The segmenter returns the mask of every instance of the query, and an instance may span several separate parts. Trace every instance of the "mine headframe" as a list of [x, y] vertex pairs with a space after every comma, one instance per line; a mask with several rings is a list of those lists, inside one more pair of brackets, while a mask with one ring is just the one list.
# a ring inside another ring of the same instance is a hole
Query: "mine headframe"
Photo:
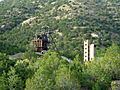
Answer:
[[49, 35], [53, 33], [51, 32], [40, 32], [42, 33], [38, 33], [34, 36], [36, 37], [32, 40], [33, 50], [36, 52], [43, 53], [47, 51], [48, 51], [49, 48], [48, 47], [50, 43], [51, 43], [49, 38], [50, 38], [51, 35]]
[[35, 52], [43, 52], [48, 50], [48, 44], [50, 43], [48, 37], [46, 33], [42, 33], [40, 34], [36, 34], [35, 38], [32, 40], [33, 48]]

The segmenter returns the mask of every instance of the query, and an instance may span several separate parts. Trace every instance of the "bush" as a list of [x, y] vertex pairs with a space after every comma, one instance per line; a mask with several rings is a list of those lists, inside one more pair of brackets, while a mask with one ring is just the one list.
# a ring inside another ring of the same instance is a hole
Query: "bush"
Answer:
[[112, 81], [111, 86], [112, 90], [120, 90], [120, 81]]

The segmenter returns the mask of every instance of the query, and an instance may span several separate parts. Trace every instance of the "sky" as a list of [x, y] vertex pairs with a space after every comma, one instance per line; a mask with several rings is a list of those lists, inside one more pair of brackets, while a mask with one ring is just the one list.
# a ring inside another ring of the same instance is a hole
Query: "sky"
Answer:
[[0, 2], [2, 1], [4, 0], [0, 0]]

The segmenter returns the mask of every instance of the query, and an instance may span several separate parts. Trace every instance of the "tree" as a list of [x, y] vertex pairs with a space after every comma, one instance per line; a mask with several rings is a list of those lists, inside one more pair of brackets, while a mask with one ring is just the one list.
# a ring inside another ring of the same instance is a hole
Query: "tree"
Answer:
[[82, 62], [81, 64], [80, 59], [78, 55], [76, 57], [71, 63], [66, 61], [67, 60], [63, 60], [57, 53], [53, 52], [48, 52], [48, 53], [44, 55], [42, 60], [39, 63], [39, 67], [37, 71], [35, 72], [34, 76], [28, 79], [27, 78], [26, 85], [26, 90], [41, 90], [39, 89], [46, 90], [73, 90], [71, 89], [77, 90], [81, 88], [82, 72]]
[[33, 77], [28, 79], [26, 82], [26, 90], [55, 90], [55, 83], [56, 71], [58, 68], [60, 64], [61, 60], [58, 54], [54, 52], [50, 52], [46, 54], [45, 54], [42, 60], [40, 60], [39, 67], [37, 71], [35, 73]]
[[12, 67], [8, 73], [8, 79], [7, 77], [8, 83], [8, 89], [11, 90], [23, 90], [24, 86], [23, 80], [17, 75], [15, 69], [13, 68]]
[[110, 86], [112, 80], [115, 80], [120, 79], [120, 69], [119, 71], [120, 65], [120, 50], [118, 46], [114, 44], [110, 47], [109, 47], [104, 55], [100, 60], [98, 57], [98, 60], [95, 60], [91, 62], [88, 62], [84, 71], [84, 73], [86, 73], [89, 77], [86, 83], [88, 83], [88, 85], [91, 89], [95, 90], [97, 89], [101, 90], [105, 89], [103, 90], [108, 90], [108, 89]]
[[78, 61], [78, 56], [76, 56], [76, 57], [71, 63], [63, 65], [64, 64], [60, 65], [60, 66], [57, 71], [56, 80], [56, 89], [59, 90], [79, 90], [81, 88], [82, 76], [82, 64], [81, 64], [79, 59]]
[[77, 77], [72, 76], [72, 71], [69, 70], [69, 66], [64, 66], [60, 68], [59, 68], [57, 72], [56, 79], [56, 90], [79, 90], [81, 86]]
[[120, 66], [120, 48], [115, 44], [112, 45], [112, 46], [108, 48], [103, 59], [102, 63], [104, 63], [104, 67], [107, 67], [105, 69], [106, 71], [105, 72], [109, 74], [111, 76], [112, 80], [115, 80], [120, 79], [120, 68], [119, 70]]
[[15, 62], [13, 60], [9, 60], [8, 56], [4, 53], [0, 53], [0, 75], [2, 75], [4, 71], [6, 73], [9, 71], [10, 67], [10, 66], [14, 66]]
[[7, 84], [7, 80], [5, 76], [6, 75], [0, 75], [0, 90], [7, 90], [8, 88]]

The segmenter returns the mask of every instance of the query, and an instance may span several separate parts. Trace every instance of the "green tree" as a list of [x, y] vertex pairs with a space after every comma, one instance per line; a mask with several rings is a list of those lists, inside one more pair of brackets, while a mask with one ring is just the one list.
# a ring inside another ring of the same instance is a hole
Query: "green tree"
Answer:
[[14, 68], [10, 68], [12, 69], [8, 72], [8, 79], [7, 77], [8, 83], [8, 89], [11, 90], [23, 90], [24, 86], [23, 79], [22, 81], [21, 77], [19, 77], [16, 73], [16, 72]]
[[65, 66], [61, 67], [60, 69], [58, 69], [56, 77], [56, 90], [79, 90], [81, 86], [77, 77], [75, 78], [76, 77], [72, 76], [72, 72], [70, 71], [69, 66]]
[[14, 66], [15, 62], [16, 61], [10, 60], [9, 60], [8, 56], [6, 54], [2, 53], [0, 53], [0, 75], [2, 75], [4, 71], [5, 72], [7, 73], [9, 71], [10, 67], [10, 66]]
[[80, 62], [80, 57], [78, 61], [78, 56], [76, 56], [76, 57], [71, 63], [63, 65], [64, 64], [60, 65], [60, 66], [58, 70], [57, 69], [56, 82], [56, 86], [57, 90], [79, 90], [81, 88], [82, 76], [82, 64]]
[[26, 82], [26, 90], [55, 90], [55, 84], [56, 70], [57, 70], [59, 66], [61, 61], [59, 55], [57, 53], [53, 52], [49, 52], [47, 55], [46, 53], [41, 61], [40, 59], [39, 67], [37, 71], [35, 73], [33, 77], [28, 79]]
[[108, 89], [110, 86], [112, 80], [116, 80], [118, 79], [119, 81], [120, 77], [120, 69], [119, 71], [120, 65], [120, 50], [118, 46], [114, 44], [110, 47], [109, 47], [104, 55], [105, 56], [100, 59], [98, 57], [98, 60], [95, 60], [91, 62], [88, 62], [86, 65], [87, 68], [85, 69], [84, 73], [86, 73], [89, 77], [86, 83], [88, 83], [88, 85], [91, 89], [95, 90], [97, 89], [101, 90], [105, 89], [103, 90], [108, 90]]
[[7, 90], [8, 88], [7, 83], [8, 85], [6, 77], [4, 76], [6, 75], [1, 75], [0, 78], [0, 90]]

